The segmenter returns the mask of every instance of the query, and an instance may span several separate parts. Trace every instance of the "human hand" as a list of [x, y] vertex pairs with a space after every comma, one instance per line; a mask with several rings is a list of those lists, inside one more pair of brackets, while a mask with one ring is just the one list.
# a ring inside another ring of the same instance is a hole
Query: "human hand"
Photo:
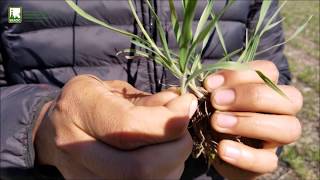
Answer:
[[[217, 111], [211, 116], [211, 124], [214, 130], [220, 133], [228, 134], [262, 140], [262, 148], [256, 148], [237, 142], [230, 140], [221, 140], [218, 146], [218, 156], [212, 164], [220, 174], [230, 179], [252, 179], [264, 173], [270, 172], [276, 169], [278, 160], [277, 155], [275, 154], [277, 147], [296, 141], [300, 135], [301, 131], [301, 125], [295, 115], [302, 107], [303, 98], [300, 92], [295, 88], [291, 86], [280, 85], [279, 87], [290, 99], [286, 99], [263, 83], [259, 76], [253, 71], [237, 71], [223, 70], [209, 76], [205, 81], [204, 85], [207, 90], [211, 92], [211, 102], [213, 106]], [[277, 83], [279, 73], [275, 65], [269, 61], [254, 61], [249, 64], [253, 69], [261, 71], [273, 81]]]
[[172, 91], [165, 91], [152, 95], [139, 91], [123, 81], [102, 81], [95, 76], [81, 75], [70, 80], [63, 88], [60, 95], [56, 100], [46, 104], [37, 122], [34, 142], [36, 147], [36, 154], [39, 163], [56, 166], [65, 178], [70, 179], [86, 178], [91, 179], [98, 178], [107, 179], [148, 179], [152, 178], [179, 179], [184, 169], [184, 163], [192, 150], [192, 140], [187, 130], [189, 119], [197, 109], [197, 100], [192, 94], [179, 95]]

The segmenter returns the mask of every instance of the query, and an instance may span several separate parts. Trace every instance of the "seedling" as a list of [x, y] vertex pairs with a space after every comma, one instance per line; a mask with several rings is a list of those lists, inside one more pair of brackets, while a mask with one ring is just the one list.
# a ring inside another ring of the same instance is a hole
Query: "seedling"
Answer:
[[[260, 71], [252, 69], [248, 66], [248, 62], [254, 60], [255, 56], [259, 54], [286, 43], [295, 37], [304, 29], [311, 17], [301, 26], [296, 31], [288, 40], [280, 44], [275, 45], [259, 52], [257, 50], [261, 37], [268, 31], [281, 23], [284, 19], [276, 21], [277, 16], [286, 2], [283, 3], [267, 22], [263, 25], [268, 10], [272, 1], [264, 0], [262, 4], [257, 24], [254, 32], [251, 36], [247, 35], [246, 40], [245, 47], [229, 53], [226, 48], [219, 24], [219, 19], [235, 0], [228, 0], [220, 13], [215, 13], [213, 8], [214, 4], [214, 0], [208, 0], [196, 28], [195, 32], [192, 31], [192, 23], [194, 19], [197, 4], [197, 0], [182, 0], [183, 18], [182, 24], [179, 24], [177, 14], [173, 0], [168, 1], [170, 9], [171, 23], [179, 49], [178, 54], [170, 50], [163, 26], [159, 18], [149, 0], [145, 0], [156, 23], [157, 31], [162, 46], [158, 46], [145, 29], [137, 14], [132, 0], [128, 0], [128, 4], [130, 8], [135, 21], [142, 32], [142, 37], [130, 32], [113, 27], [106, 23], [88, 14], [78, 6], [72, 0], [66, 0], [67, 4], [82, 17], [115, 32], [131, 38], [131, 42], [142, 50], [134, 49], [124, 49], [117, 54], [125, 53], [128, 60], [138, 56], [148, 59], [153, 59], [158, 63], [170, 71], [174, 76], [180, 80], [179, 89], [181, 94], [190, 92], [196, 95], [199, 100], [199, 108], [191, 120], [192, 134], [194, 142], [194, 156], [198, 157], [202, 154], [210, 162], [214, 159], [218, 142], [217, 133], [213, 131], [209, 123], [209, 117], [213, 114], [214, 110], [210, 104], [208, 96], [209, 93], [202, 86], [204, 79], [210, 74], [222, 69], [235, 70], [252, 70], [256, 72], [265, 83], [268, 86], [285, 98], [287, 97], [271, 80]], [[202, 65], [201, 59], [205, 48], [214, 30], [216, 30], [225, 55], [216, 63], [208, 65]], [[237, 60], [231, 60], [236, 55], [240, 55]], [[240, 137], [231, 137], [234, 139], [240, 141]]]

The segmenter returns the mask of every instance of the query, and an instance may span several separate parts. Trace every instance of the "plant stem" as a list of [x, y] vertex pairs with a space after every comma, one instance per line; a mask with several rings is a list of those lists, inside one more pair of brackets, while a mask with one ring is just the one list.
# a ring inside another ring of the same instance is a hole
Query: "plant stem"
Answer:
[[180, 91], [181, 95], [185, 94], [187, 92], [187, 88], [186, 84], [187, 78], [185, 73], [180, 80]]
[[196, 95], [198, 99], [202, 98], [204, 95], [199, 89], [194, 82], [193, 84], [189, 84], [189, 88], [193, 91], [194, 95]]

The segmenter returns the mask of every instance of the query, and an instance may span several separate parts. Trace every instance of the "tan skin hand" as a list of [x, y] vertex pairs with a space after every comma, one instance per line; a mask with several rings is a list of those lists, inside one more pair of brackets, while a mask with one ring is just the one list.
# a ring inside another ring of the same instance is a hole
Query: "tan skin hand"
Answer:
[[[254, 148], [244, 144], [229, 140], [223, 140], [219, 143], [218, 150], [219, 159], [216, 159], [213, 164], [219, 173], [229, 179], [252, 179], [264, 173], [270, 172], [276, 169], [277, 165], [278, 159], [275, 153], [277, 147], [291, 143], [297, 140], [301, 133], [301, 125], [295, 115], [301, 108], [303, 100], [301, 93], [295, 88], [291, 86], [279, 85], [280, 89], [289, 97], [289, 100], [283, 97], [270, 88], [268, 88], [254, 71], [232, 71], [224, 70], [208, 76], [204, 84], [205, 88], [212, 92], [211, 98], [212, 106], [218, 110], [213, 115], [211, 119], [212, 128], [221, 133], [262, 140], [263, 144], [261, 149]], [[272, 80], [277, 83], [279, 73], [275, 65], [269, 61], [254, 61], [249, 64], [253, 69], [260, 70]]]
[[[126, 83], [121, 81], [102, 81], [93, 76], [83, 75], [70, 80], [64, 87], [58, 99], [48, 103], [44, 106], [34, 129], [34, 140], [39, 163], [55, 165], [67, 179], [84, 178], [118, 178], [143, 179], [150, 178], [179, 179], [183, 171], [184, 163], [192, 150], [192, 141], [187, 129], [188, 122], [196, 107], [196, 98], [192, 95], [188, 94], [180, 96], [173, 91], [165, 91], [152, 95], [139, 91]], [[212, 128], [222, 133], [262, 140], [264, 146], [260, 149], [229, 140], [222, 140], [218, 147], [218, 158], [212, 163], [218, 172], [229, 179], [252, 179], [264, 173], [272, 171], [277, 167], [277, 158], [275, 151], [277, 147], [294, 142], [300, 136], [301, 126], [295, 115], [302, 107], [302, 97], [299, 91], [291, 86], [279, 86], [288, 96], [289, 100], [282, 97], [265, 85], [259, 77], [252, 71], [231, 71], [223, 70], [208, 77], [204, 84], [205, 88], [212, 92], [211, 101], [216, 110], [211, 119]], [[274, 64], [269, 61], [255, 61], [250, 63], [253, 69], [259, 69], [276, 83], [279, 74]]]
[[66, 179], [86, 178], [91, 179], [149, 179], [153, 178], [170, 179], [179, 179], [184, 169], [184, 163], [192, 151], [192, 140], [187, 130], [188, 123], [197, 106], [196, 97], [190, 94], [180, 96], [175, 92], [168, 90], [152, 95], [139, 91], [123, 81], [102, 81], [96, 77], [89, 75], [81, 75], [70, 80], [63, 88], [59, 97], [55, 100], [46, 104], [43, 108], [34, 131], [34, 141], [38, 163], [56, 166]]

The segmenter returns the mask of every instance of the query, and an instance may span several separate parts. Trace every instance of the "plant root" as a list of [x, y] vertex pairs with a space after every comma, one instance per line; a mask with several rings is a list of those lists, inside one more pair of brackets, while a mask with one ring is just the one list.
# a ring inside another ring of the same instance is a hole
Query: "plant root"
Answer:
[[215, 158], [215, 157], [218, 152], [218, 145], [220, 141], [226, 139], [235, 141], [257, 148], [262, 148], [262, 141], [260, 140], [248, 138], [227, 134], [220, 133], [214, 130], [211, 125], [211, 117], [215, 111], [211, 104], [210, 99], [210, 94], [207, 94], [198, 100], [198, 108], [197, 110], [191, 119], [189, 127], [189, 131], [193, 139], [193, 148], [192, 155], [195, 159], [202, 155], [206, 160], [209, 168]]

